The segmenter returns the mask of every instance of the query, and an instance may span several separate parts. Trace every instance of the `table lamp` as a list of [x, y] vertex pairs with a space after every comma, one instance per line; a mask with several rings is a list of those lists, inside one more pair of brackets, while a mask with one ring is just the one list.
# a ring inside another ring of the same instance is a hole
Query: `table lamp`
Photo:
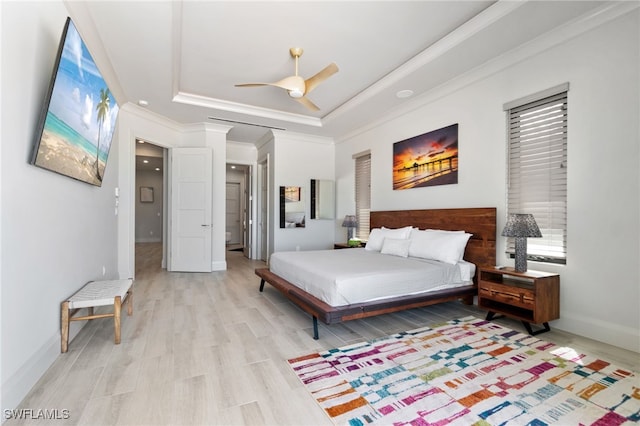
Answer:
[[527, 272], [527, 237], [543, 237], [532, 214], [509, 214], [506, 224], [502, 232], [502, 236], [515, 238], [515, 272]]
[[354, 231], [358, 224], [355, 215], [346, 215], [342, 223], [342, 227], [346, 227], [348, 232], [348, 236], [347, 241], [348, 243], [354, 236]]

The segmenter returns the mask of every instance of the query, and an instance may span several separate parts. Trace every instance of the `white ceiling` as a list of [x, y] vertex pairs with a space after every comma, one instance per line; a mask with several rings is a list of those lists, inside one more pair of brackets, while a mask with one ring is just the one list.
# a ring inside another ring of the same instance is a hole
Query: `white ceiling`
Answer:
[[[257, 1], [108, 1], [66, 2], [69, 12], [120, 105], [147, 100], [147, 109], [180, 123], [204, 122], [230, 124], [209, 117], [250, 123], [340, 139], [452, 79], [532, 40], [538, 36], [599, 7], [603, 1], [475, 1]], [[303, 47], [299, 73], [307, 79], [333, 61], [341, 69], [312, 92], [308, 98], [322, 109], [313, 113], [290, 98], [284, 90], [275, 87], [237, 88], [235, 84], [249, 82], [273, 82], [294, 74], [294, 59], [288, 54], [291, 47]], [[255, 142], [268, 130], [263, 127], [235, 124], [227, 138], [239, 142]], [[414, 92], [413, 98], [399, 99], [395, 93], [408, 89]]]

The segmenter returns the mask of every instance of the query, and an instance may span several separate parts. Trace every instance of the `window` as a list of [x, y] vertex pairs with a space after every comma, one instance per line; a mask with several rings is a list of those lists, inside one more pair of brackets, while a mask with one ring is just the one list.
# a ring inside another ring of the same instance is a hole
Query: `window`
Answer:
[[355, 186], [356, 216], [358, 225], [356, 237], [365, 240], [369, 238], [370, 228], [371, 188], [371, 156], [369, 152], [354, 155], [355, 163]]
[[[532, 213], [542, 234], [542, 238], [532, 238], [528, 239], [527, 252], [529, 260], [566, 264], [567, 209], [567, 101], [568, 83], [504, 105], [508, 120], [508, 168], [507, 213]], [[509, 238], [506, 251], [512, 255], [515, 251], [515, 239]]]

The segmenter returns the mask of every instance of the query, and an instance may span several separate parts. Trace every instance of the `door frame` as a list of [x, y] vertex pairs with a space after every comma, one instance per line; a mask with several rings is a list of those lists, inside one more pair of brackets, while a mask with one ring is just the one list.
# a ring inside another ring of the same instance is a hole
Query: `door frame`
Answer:
[[[258, 160], [256, 178], [256, 213], [255, 218], [256, 230], [255, 259], [259, 260], [263, 260], [268, 263], [269, 256], [270, 218], [270, 209], [269, 205], [270, 195], [270, 185], [269, 176], [270, 158], [268, 153], [266, 156]], [[264, 194], [262, 190], [263, 186], [265, 189]]]

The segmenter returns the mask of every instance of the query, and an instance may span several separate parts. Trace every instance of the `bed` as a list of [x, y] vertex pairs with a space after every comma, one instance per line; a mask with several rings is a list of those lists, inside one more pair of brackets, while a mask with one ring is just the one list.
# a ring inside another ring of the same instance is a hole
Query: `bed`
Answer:
[[[363, 318], [455, 300], [461, 300], [465, 303], [472, 304], [473, 298], [477, 293], [477, 274], [471, 277], [471, 285], [457, 285], [447, 288], [416, 292], [408, 289], [408, 293], [392, 297], [378, 297], [374, 294], [367, 300], [351, 299], [347, 297], [335, 300], [317, 297], [300, 287], [304, 285], [302, 278], [287, 280], [268, 268], [257, 268], [254, 273], [261, 278], [259, 290], [263, 292], [267, 282], [303, 310], [312, 316], [313, 324], [313, 338], [318, 339], [318, 319], [329, 325], [345, 321]], [[463, 260], [475, 266], [472, 270], [477, 270], [483, 266], [494, 266], [496, 259], [496, 208], [459, 208], [449, 209], [386, 211], [370, 212], [370, 229], [382, 227], [396, 229], [410, 226], [421, 229], [434, 229], [454, 231], [463, 230], [471, 235], [466, 245]], [[340, 251], [343, 257], [351, 257], [351, 251], [365, 249], [347, 249]], [[308, 272], [301, 269], [297, 272], [297, 277], [302, 277]], [[411, 285], [408, 278], [405, 285]]]

